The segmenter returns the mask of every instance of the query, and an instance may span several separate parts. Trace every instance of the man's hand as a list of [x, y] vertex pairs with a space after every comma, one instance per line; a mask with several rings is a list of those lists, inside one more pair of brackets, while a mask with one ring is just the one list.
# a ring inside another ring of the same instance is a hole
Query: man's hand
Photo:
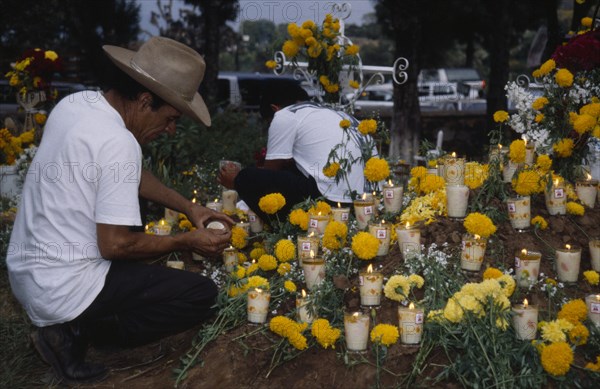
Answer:
[[189, 220], [199, 229], [204, 229], [205, 225], [210, 220], [218, 220], [223, 222], [230, 227], [236, 224], [235, 221], [225, 214], [213, 210], [205, 207], [198, 204], [193, 204], [187, 213]]
[[240, 170], [239, 166], [229, 162], [220, 167], [217, 177], [217, 180], [220, 184], [229, 189], [234, 189], [234, 182]]
[[208, 257], [214, 257], [220, 255], [223, 251], [226, 248], [230, 245], [231, 231], [230, 229], [208, 229], [204, 228], [202, 229], [198, 229], [188, 233], [190, 245], [193, 251]]

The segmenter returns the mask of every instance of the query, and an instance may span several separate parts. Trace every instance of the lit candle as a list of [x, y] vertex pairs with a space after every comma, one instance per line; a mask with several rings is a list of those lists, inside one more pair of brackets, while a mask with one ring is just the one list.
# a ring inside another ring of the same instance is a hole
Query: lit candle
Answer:
[[302, 266], [304, 274], [306, 284], [309, 291], [312, 291], [316, 287], [324, 280], [325, 276], [325, 263], [323, 257], [317, 257], [313, 251], [311, 250], [309, 258], [304, 258], [302, 261]]
[[231, 213], [235, 212], [238, 195], [238, 194], [235, 190], [231, 190], [227, 189], [228, 190], [223, 190], [222, 194], [223, 210], [225, 212]]
[[319, 251], [319, 245], [320, 241], [318, 237], [313, 232], [305, 236], [298, 236], [297, 243], [298, 257], [301, 265], [304, 259], [311, 257], [311, 252], [316, 253]]
[[594, 208], [597, 195], [598, 180], [593, 180], [591, 175], [587, 173], [587, 180], [581, 180], [576, 182], [576, 192], [578, 197], [584, 205], [590, 208]]
[[535, 283], [538, 278], [541, 258], [542, 254], [539, 252], [529, 251], [526, 249], [522, 249], [521, 251], [517, 251], [515, 255], [515, 274], [518, 287], [528, 287]]
[[507, 199], [507, 205], [508, 213], [511, 225], [515, 229], [520, 232], [530, 227], [531, 213], [531, 202], [529, 196], [520, 197], [512, 198]]
[[185, 266], [183, 261], [179, 260], [167, 260], [166, 265], [167, 267], [182, 270], [184, 270]]
[[475, 272], [479, 272], [484, 258], [487, 244], [487, 240], [477, 235], [464, 234], [462, 241], [461, 262], [461, 268], [466, 271]]
[[374, 215], [374, 198], [368, 199], [366, 193], [362, 195], [362, 199], [357, 199], [353, 201], [354, 209], [358, 227], [358, 229], [362, 230], [366, 228], [368, 224], [372, 219]]
[[368, 315], [358, 312], [350, 313], [345, 311], [344, 316], [344, 324], [346, 345], [349, 352], [361, 352], [367, 350], [367, 346], [370, 320]]
[[600, 272], [600, 237], [598, 238], [594, 238], [589, 241], [590, 259], [592, 269], [598, 272]]
[[169, 208], [165, 208], [164, 213], [164, 220], [169, 224], [174, 224], [178, 222], [178, 218], [179, 214], [178, 212]]
[[495, 149], [491, 149], [489, 155], [489, 162], [490, 164], [495, 163], [499, 165], [501, 165], [504, 161], [504, 157], [508, 152], [508, 150], [503, 148], [502, 144], [498, 144], [496, 148]]
[[308, 233], [314, 233], [319, 236], [321, 236], [324, 234], [326, 226], [328, 225], [330, 219], [330, 215], [323, 215], [319, 211], [317, 215], [313, 213], [309, 214]]
[[445, 160], [446, 157], [441, 157], [443, 158], [438, 158], [437, 165], [437, 175], [444, 178], [444, 174]]
[[531, 142], [528, 142], [527, 139], [524, 139], [525, 145], [525, 152], [526, 150], [525, 159], [525, 164], [529, 165], [533, 165], [535, 154], [535, 144]]
[[421, 340], [423, 330], [424, 312], [421, 308], [417, 307], [411, 302], [408, 307], [400, 306], [398, 307], [399, 329], [401, 343], [411, 345], [419, 344]]
[[165, 219], [161, 219], [159, 222], [154, 225], [153, 230], [154, 234], [163, 236], [170, 235], [172, 227], [169, 223], [167, 223]]
[[241, 221], [237, 223], [236, 222], [236, 226], [244, 230], [248, 234], [250, 234], [250, 224], [248, 223], [243, 222], [245, 221]]
[[444, 174], [443, 176], [447, 184], [452, 185], [464, 185], [465, 162], [465, 158], [457, 158], [454, 151], [451, 156], [447, 156], [444, 161], [444, 168], [443, 170]]
[[259, 288], [255, 288], [255, 289], [248, 291], [247, 298], [248, 296], [247, 305], [247, 314], [248, 322], [256, 324], [261, 324], [266, 322], [269, 307], [270, 297], [270, 292]]
[[596, 327], [600, 327], [600, 293], [595, 295], [590, 295], [586, 296], [586, 302], [589, 320], [593, 322]]
[[206, 208], [208, 208], [218, 212], [222, 212], [223, 210], [223, 204], [217, 197], [214, 201], [206, 203]]
[[407, 222], [405, 225], [400, 225], [396, 227], [396, 231], [398, 243], [400, 251], [405, 259], [408, 255], [417, 254], [421, 254], [421, 241], [420, 243], [421, 233], [419, 229]]
[[465, 217], [467, 209], [468, 204], [469, 192], [470, 192], [468, 187], [464, 185], [446, 185], [446, 191], [447, 209], [448, 217], [452, 218], [456, 218], [460, 219]]
[[507, 164], [503, 167], [503, 182], [507, 183], [511, 182], [514, 175], [519, 166], [519, 164], [509, 160]]
[[310, 324], [314, 319], [311, 313], [308, 308], [308, 304], [310, 297], [303, 288], [301, 294], [297, 296], [296, 300], [297, 318], [298, 321]]
[[395, 213], [399, 212], [402, 207], [403, 186], [394, 186], [391, 180], [389, 180], [388, 183], [383, 185], [383, 197], [384, 207], [386, 212]]
[[545, 201], [547, 210], [550, 215], [562, 215], [566, 214], [566, 208], [567, 198], [564, 187], [564, 180], [557, 178], [553, 180], [553, 184], [550, 189], [546, 188], [545, 191]]
[[348, 223], [350, 209], [346, 207], [341, 207], [340, 203], [338, 201], [337, 206], [337, 208], [332, 208], [333, 220], [336, 221], [346, 224]]
[[528, 304], [528, 300], [524, 298], [523, 304], [516, 304], [512, 307], [513, 319], [513, 324], [516, 334], [517, 339], [522, 340], [531, 340], [536, 338], [538, 321], [538, 307]]
[[581, 259], [581, 248], [574, 247], [568, 244], [563, 248], [556, 249], [556, 268], [558, 275], [558, 279], [563, 282], [573, 283], [577, 282], [578, 278]]
[[360, 294], [362, 306], [379, 306], [381, 302], [381, 297], [383, 281], [383, 277], [382, 273], [373, 270], [371, 263], [365, 271], [361, 271], [359, 274]]
[[207, 229], [215, 229], [219, 230], [226, 229], [226, 226], [222, 222], [214, 220], [214, 221], [209, 222], [206, 226]]
[[388, 254], [390, 245], [391, 231], [391, 225], [383, 220], [381, 223], [369, 223], [369, 232], [372, 236], [376, 237], [379, 241], [379, 246], [377, 256], [384, 256]]
[[228, 272], [232, 272], [237, 264], [238, 264], [238, 255], [236, 249], [231, 246], [224, 250], [222, 255], [223, 257], [223, 263], [226, 271]]
[[250, 227], [250, 231], [253, 233], [259, 233], [263, 231], [264, 224], [260, 217], [254, 212], [250, 209], [248, 212], [248, 218]]

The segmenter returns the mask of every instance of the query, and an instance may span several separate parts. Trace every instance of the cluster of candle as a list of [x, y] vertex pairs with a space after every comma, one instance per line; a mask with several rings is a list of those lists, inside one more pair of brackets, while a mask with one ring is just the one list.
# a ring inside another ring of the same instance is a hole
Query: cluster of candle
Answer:
[[384, 256], [389, 253], [391, 234], [391, 223], [385, 223], [385, 219], [379, 223], [374, 222], [369, 224], [369, 232], [372, 236], [376, 237], [379, 241], [379, 246], [377, 256]]
[[581, 258], [581, 248], [566, 244], [564, 248], [560, 248], [556, 249], [556, 269], [559, 281], [567, 283], [573, 283], [577, 282], [579, 273]]
[[405, 258], [410, 255], [419, 254], [421, 253], [421, 233], [420, 229], [413, 225], [407, 222], [405, 225], [399, 225], [396, 229], [397, 239], [399, 248], [402, 255]]
[[247, 318], [249, 323], [254, 324], [262, 324], [266, 322], [266, 320], [269, 308], [270, 297], [271, 295], [269, 291], [258, 288], [248, 291], [247, 296]]
[[529, 196], [524, 196], [522, 197], [511, 198], [507, 199], [507, 206], [509, 218], [512, 227], [518, 231], [522, 231], [527, 229], [530, 227], [531, 215], [531, 201]]
[[515, 273], [517, 285], [520, 287], [528, 287], [536, 282], [538, 278], [542, 253], [523, 249], [515, 254]]
[[464, 234], [461, 244], [461, 268], [466, 271], [475, 272], [479, 272], [481, 268], [487, 245], [487, 239], [483, 238], [477, 235]]
[[581, 180], [577, 181], [575, 189], [578, 197], [583, 204], [590, 208], [594, 208], [597, 196], [598, 188], [598, 181], [593, 179], [591, 175], [588, 172], [586, 180]]
[[536, 338], [538, 321], [538, 307], [528, 304], [528, 300], [525, 298], [522, 304], [515, 304], [512, 308], [513, 320], [513, 324], [516, 334], [517, 339], [524, 340], [531, 340]]
[[321, 284], [325, 277], [325, 261], [323, 257], [317, 256], [314, 251], [310, 251], [309, 257], [303, 258], [302, 263], [302, 267], [305, 279], [306, 286], [310, 292], [316, 287]]
[[567, 198], [565, 189], [564, 184], [564, 180], [558, 178], [553, 180], [553, 183], [551, 187], [545, 189], [545, 201], [547, 210], [550, 215], [562, 215], [566, 214], [566, 208]]

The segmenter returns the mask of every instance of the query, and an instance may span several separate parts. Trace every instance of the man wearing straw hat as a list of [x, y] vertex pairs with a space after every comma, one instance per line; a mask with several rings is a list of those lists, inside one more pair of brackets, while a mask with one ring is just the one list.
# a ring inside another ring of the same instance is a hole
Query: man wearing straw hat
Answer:
[[[166, 38], [154, 37], [140, 47], [137, 52], [114, 46], [104, 46], [105, 52], [119, 70], [110, 87], [103, 93], [84, 91], [65, 97], [52, 111], [45, 127], [44, 136], [27, 175], [8, 251], [7, 262], [12, 290], [37, 328], [31, 336], [36, 349], [62, 380], [75, 383], [97, 381], [105, 377], [108, 371], [103, 366], [84, 361], [88, 341], [107, 340], [117, 344], [138, 345], [190, 328], [211, 315], [217, 288], [213, 281], [198, 274], [135, 261], [160, 256], [174, 251], [191, 250], [207, 256], [217, 256], [229, 244], [230, 229], [215, 230], [203, 228], [208, 220], [220, 220], [226, 227], [234, 223], [229, 217], [195, 204], [165, 186], [149, 172], [142, 169], [141, 146], [164, 133], [175, 133], [177, 119], [183, 114], [210, 126], [210, 116], [202, 98], [197, 91], [204, 75], [205, 63], [199, 54], [185, 45]], [[198, 229], [190, 232], [167, 236], [157, 236], [134, 231], [131, 226], [142, 226], [139, 205], [139, 196], [186, 214]]]

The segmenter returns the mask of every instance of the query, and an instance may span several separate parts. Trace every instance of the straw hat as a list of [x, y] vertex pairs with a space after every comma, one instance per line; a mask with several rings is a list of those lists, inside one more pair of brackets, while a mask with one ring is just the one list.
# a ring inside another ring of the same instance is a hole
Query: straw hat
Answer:
[[116, 46], [104, 45], [103, 48], [108, 56], [118, 67], [135, 80], [153, 92], [178, 110], [196, 120], [210, 127], [211, 121], [208, 110], [198, 90], [205, 73], [205, 62], [199, 53], [183, 44], [168, 38], [160, 37], [153, 37], [140, 47], [137, 52]]

